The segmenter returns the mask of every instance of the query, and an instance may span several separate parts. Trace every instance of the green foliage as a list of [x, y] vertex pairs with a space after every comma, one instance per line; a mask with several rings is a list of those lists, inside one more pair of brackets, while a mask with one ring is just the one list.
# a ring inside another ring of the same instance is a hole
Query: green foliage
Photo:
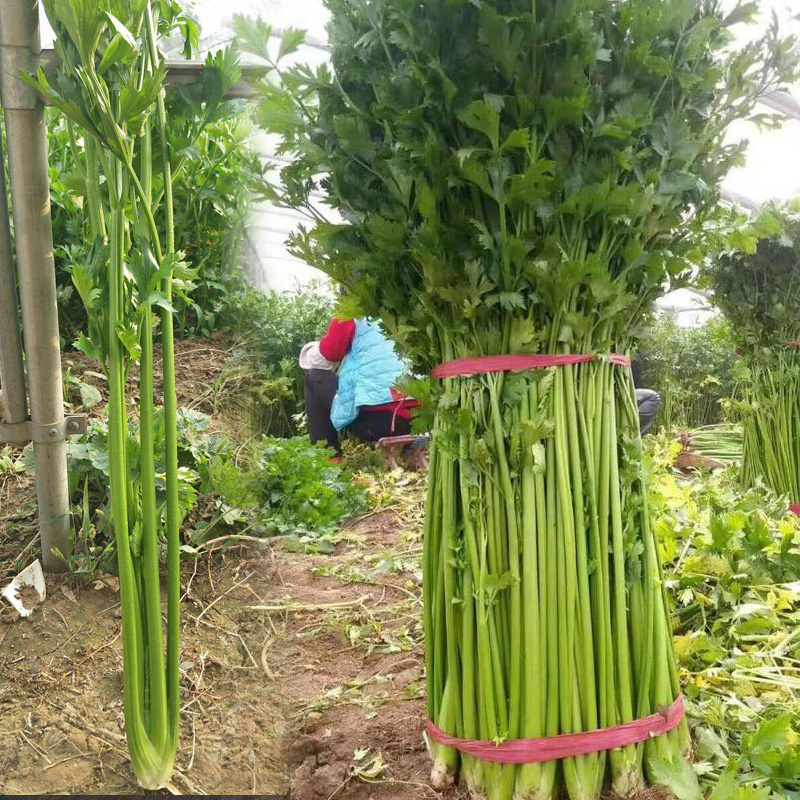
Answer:
[[676, 652], [682, 674], [697, 759], [696, 770], [710, 784], [716, 784], [712, 798], [758, 798], [780, 800], [791, 797], [800, 780], [800, 708], [794, 691], [800, 647], [800, 588], [795, 581], [800, 569], [800, 519], [788, 512], [785, 501], [762, 489], [741, 491], [734, 471], [685, 479], [668, 468], [680, 446], [663, 440], [655, 443], [656, 451], [651, 463], [652, 497], [656, 514], [656, 531], [665, 562], [665, 582], [674, 600], [674, 624]]
[[324, 332], [334, 313], [334, 300], [329, 289], [318, 282], [284, 293], [271, 292], [265, 295], [259, 292], [249, 292], [242, 300], [239, 307], [241, 332], [246, 335], [249, 349], [261, 362], [273, 367], [288, 359], [296, 362], [303, 345], [319, 337]]
[[738, 360], [729, 325], [724, 320], [715, 318], [698, 327], [681, 327], [671, 315], [664, 314], [656, 317], [643, 335], [636, 358], [637, 385], [654, 390], [661, 396], [662, 404], [656, 422], [656, 429], [693, 428], [721, 423], [725, 415], [725, 402], [733, 397], [735, 389], [734, 368]]
[[732, 409], [744, 427], [744, 457], [742, 480], [747, 487], [763, 479], [774, 491], [787, 494], [793, 499], [800, 498], [800, 201], [781, 207], [769, 207], [753, 225], [761, 238], [749, 248], [725, 252], [707, 266], [706, 277], [713, 289], [715, 302], [725, 314], [742, 357], [735, 370], [734, 377], [738, 385], [738, 398]]
[[762, 352], [782, 345], [786, 342], [800, 339], [800, 200], [785, 206], [773, 206], [766, 209], [754, 223], [758, 238], [749, 248], [725, 252], [710, 262], [705, 274], [713, 290], [713, 302], [722, 310], [729, 322], [737, 344], [748, 352]]
[[0, 449], [0, 476], [10, 473], [12, 474], [21, 472], [25, 469], [23, 460], [15, 454], [10, 445], [3, 445]]
[[175, 182], [176, 234], [177, 247], [186, 254], [187, 261], [197, 274], [193, 281], [195, 285], [189, 304], [179, 304], [176, 319], [180, 336], [195, 335], [209, 336], [216, 330], [230, 330], [235, 324], [235, 310], [231, 296], [242, 289], [241, 266], [245, 240], [245, 225], [249, 211], [250, 185], [260, 173], [260, 157], [250, 146], [251, 129], [236, 106], [224, 118], [209, 125], [191, 148], [187, 149], [186, 162], [180, 179]]
[[[264, 192], [279, 203], [309, 211], [311, 192], [320, 191], [348, 222], [336, 225], [323, 221], [293, 237], [294, 252], [339, 280], [363, 312], [379, 317], [422, 372], [447, 357], [440, 330], [445, 328], [464, 353], [505, 351], [510, 335], [517, 350], [552, 349], [558, 344], [608, 346], [646, 312], [667, 283], [680, 285], [703, 256], [699, 231], [715, 213], [720, 179], [741, 156], [741, 144], [723, 142], [729, 122], [752, 113], [757, 95], [792, 79], [795, 67], [794, 42], [778, 39], [776, 23], [763, 37], [730, 59], [731, 26], [754, 16], [754, 4], [741, 4], [733, 15], [724, 15], [718, 2], [576, 0], [532, 5], [512, 0], [491, 3], [383, 1], [379, 3], [330, 1], [332, 66], [284, 68], [267, 53], [264, 31], [239, 23], [242, 45], [270, 61], [270, 73], [259, 85], [258, 122], [283, 140], [276, 151], [292, 160]], [[503, 321], [514, 310], [521, 321], [511, 334]], [[566, 302], [572, 305], [567, 319], [557, 318]]]
[[[68, 447], [68, 463], [73, 484], [81, 479], [88, 480], [93, 491], [100, 497], [107, 497], [109, 490], [111, 472], [108, 443], [108, 423], [104, 420], [93, 420], [86, 434], [79, 438], [70, 440]], [[180, 466], [178, 475], [181, 520], [194, 507], [197, 497], [195, 486], [200, 477], [196, 469], [195, 456], [191, 447], [187, 446], [187, 433], [197, 426], [196, 412], [187, 413], [182, 409], [179, 413], [179, 458]], [[165, 425], [163, 409], [157, 408], [153, 426], [156, 434], [155, 464], [158, 505], [162, 518], [165, 512], [164, 477], [166, 469], [166, 458], [164, 450], [163, 430]], [[142, 472], [139, 423], [134, 423], [129, 427], [128, 444], [128, 468], [135, 487], [137, 486]]]
[[254, 492], [259, 504], [259, 523], [269, 531], [289, 534], [312, 543], [334, 533], [343, 520], [366, 508], [366, 490], [336, 463], [330, 460], [331, 451], [319, 444], [312, 444], [304, 437], [285, 439], [264, 437], [256, 445], [253, 452], [254, 472], [252, 476]]
[[[212, 531], [219, 536], [236, 532], [249, 522], [255, 499], [249, 477], [236, 462], [233, 442], [223, 434], [210, 430], [211, 417], [199, 411], [179, 409], [177, 430], [180, 516], [190, 521], [183, 531], [183, 540], [190, 544], [197, 544], [209, 539]], [[77, 548], [68, 558], [70, 565], [88, 580], [98, 567], [115, 572], [113, 529], [110, 520], [110, 464], [108, 442], [108, 422], [104, 419], [92, 419], [85, 435], [69, 439], [67, 445], [70, 488], [72, 495], [83, 489], [82, 500], [76, 504], [72, 540]], [[166, 458], [163, 439], [164, 415], [162, 408], [156, 408], [154, 423], [156, 438], [155, 460], [157, 499], [160, 514], [164, 517]], [[139, 423], [132, 423], [128, 437], [129, 470], [134, 486], [138, 486], [142, 467]], [[32, 445], [28, 445], [19, 461], [9, 462], [14, 469], [35, 475]], [[189, 515], [200, 499], [202, 510]], [[4, 465], [0, 451], [0, 473]]]
[[[174, 180], [176, 241], [194, 275], [191, 301], [176, 297], [176, 324], [180, 337], [195, 335], [209, 336], [215, 331], [229, 329], [234, 324], [229, 302], [231, 294], [241, 290], [240, 266], [252, 183], [260, 176], [260, 158], [251, 146], [251, 124], [245, 119], [241, 103], [226, 102], [208, 119], [192, 144], [186, 144], [192, 132], [188, 121], [203, 93], [186, 96], [190, 86], [168, 94], [168, 134], [171, 150], [181, 155], [173, 163], [179, 174]], [[93, 244], [87, 203], [85, 138], [59, 110], [47, 110], [52, 222], [54, 235], [60, 330], [67, 341], [88, 332], [87, 311], [73, 282], [86, 280], [82, 270], [104, 253]], [[206, 82], [219, 80], [209, 66]]]
[[329, 290], [317, 283], [286, 293], [246, 292], [236, 302], [236, 316], [239, 320], [239, 331], [245, 338], [248, 358], [241, 371], [243, 378], [240, 390], [249, 403], [253, 417], [248, 426], [252, 432], [276, 436], [291, 436], [299, 433], [297, 417], [303, 410], [303, 373], [299, 366], [298, 358], [303, 345], [320, 337], [324, 332], [334, 313], [334, 300]]

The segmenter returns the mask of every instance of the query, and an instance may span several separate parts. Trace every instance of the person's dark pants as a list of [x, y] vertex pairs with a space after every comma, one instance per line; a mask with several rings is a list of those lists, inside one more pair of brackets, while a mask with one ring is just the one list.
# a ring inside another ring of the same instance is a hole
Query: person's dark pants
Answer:
[[[341, 450], [338, 433], [331, 421], [330, 414], [334, 397], [338, 388], [338, 376], [333, 370], [311, 370], [305, 371], [305, 401], [309, 433], [312, 442], [323, 441], [341, 455]], [[406, 435], [410, 433], [410, 421], [388, 410], [362, 410], [357, 417], [345, 430], [362, 441], [375, 442], [384, 437]]]
[[646, 389], [636, 389], [636, 396], [641, 433], [644, 434], [648, 432], [652, 426], [661, 405], [661, 397], [654, 391]]

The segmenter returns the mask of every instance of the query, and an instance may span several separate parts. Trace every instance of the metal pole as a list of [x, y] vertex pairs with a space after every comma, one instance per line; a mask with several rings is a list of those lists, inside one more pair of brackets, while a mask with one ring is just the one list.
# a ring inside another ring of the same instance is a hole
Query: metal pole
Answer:
[[38, 0], [0, 0], [0, 89], [5, 118], [25, 350], [28, 375], [32, 425], [39, 430], [50, 425], [53, 442], [37, 436], [34, 447], [43, 565], [47, 571], [63, 571], [64, 565], [52, 551], [55, 547], [66, 555], [70, 522], [65, 438], [58, 433], [64, 428], [64, 414], [54, 259], [53, 255], [46, 131], [44, 108], [36, 92], [18, 79], [21, 70], [35, 72], [40, 48]]
[[4, 418], [6, 423], [13, 424], [24, 422], [28, 417], [25, 387], [18, 300], [16, 282], [11, 243], [9, 211], [6, 191], [4, 157], [2, 139], [0, 135], [0, 400], [0, 419]]

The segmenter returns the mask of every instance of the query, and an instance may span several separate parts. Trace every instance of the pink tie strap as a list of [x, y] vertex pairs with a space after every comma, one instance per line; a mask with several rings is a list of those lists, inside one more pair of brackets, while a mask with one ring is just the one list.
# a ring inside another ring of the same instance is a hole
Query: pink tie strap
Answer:
[[426, 726], [430, 737], [439, 743], [453, 747], [463, 753], [485, 761], [518, 764], [541, 762], [572, 757], [618, 748], [645, 741], [654, 736], [663, 734], [677, 727], [685, 716], [683, 698], [680, 694], [673, 703], [659, 712], [637, 720], [605, 728], [574, 734], [563, 734], [547, 737], [509, 740], [496, 744], [490, 741], [460, 739], [446, 734], [430, 720]]
[[630, 367], [631, 361], [627, 355], [613, 353], [607, 355], [585, 354], [508, 354], [460, 358], [442, 363], [431, 371], [432, 378], [446, 378], [498, 372], [565, 366], [589, 362], [596, 360], [605, 360], [619, 366]]

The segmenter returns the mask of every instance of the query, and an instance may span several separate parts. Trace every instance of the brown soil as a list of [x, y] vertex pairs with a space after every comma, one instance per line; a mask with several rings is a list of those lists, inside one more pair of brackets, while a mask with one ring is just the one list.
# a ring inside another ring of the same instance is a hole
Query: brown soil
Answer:
[[[76, 591], [48, 577], [49, 597], [29, 618], [0, 627], [0, 790], [5, 794], [143, 794], [131, 772], [123, 733], [121, 621], [119, 617], [119, 595], [113, 579]], [[182, 725], [174, 786], [183, 794], [234, 794], [279, 793], [287, 787], [282, 749], [285, 714], [257, 657], [266, 637], [273, 636], [268, 624], [245, 611], [261, 578], [245, 563], [219, 559], [198, 566], [198, 574], [185, 573], [181, 654]]]
[[[299, 800], [380, 800], [413, 800], [438, 797], [453, 799], [462, 796], [456, 789], [436, 793], [428, 784], [430, 764], [423, 735], [425, 715], [419, 567], [422, 494], [422, 478], [409, 476], [390, 488], [395, 507], [369, 515], [347, 528], [335, 555], [311, 556], [275, 549], [273, 563], [262, 562], [269, 578], [268, 613], [281, 632], [282, 645], [275, 655], [281, 690], [290, 707], [289, 729], [296, 732], [287, 752], [292, 798]], [[298, 610], [281, 612], [280, 606]]]
[[[275, 541], [264, 553], [205, 558], [188, 565], [183, 577], [182, 646], [182, 730], [174, 786], [182, 793], [250, 794], [289, 791], [295, 800], [457, 798], [457, 790], [436, 794], [427, 784], [428, 759], [422, 734], [424, 714], [418, 566], [422, 478], [388, 478], [395, 507], [365, 516], [345, 529], [334, 556], [317, 556], [291, 552]], [[120, 623], [118, 585], [112, 577], [76, 591], [48, 576], [48, 599], [28, 618], [0, 628], [0, 793], [141, 793], [131, 773], [123, 736]]]

